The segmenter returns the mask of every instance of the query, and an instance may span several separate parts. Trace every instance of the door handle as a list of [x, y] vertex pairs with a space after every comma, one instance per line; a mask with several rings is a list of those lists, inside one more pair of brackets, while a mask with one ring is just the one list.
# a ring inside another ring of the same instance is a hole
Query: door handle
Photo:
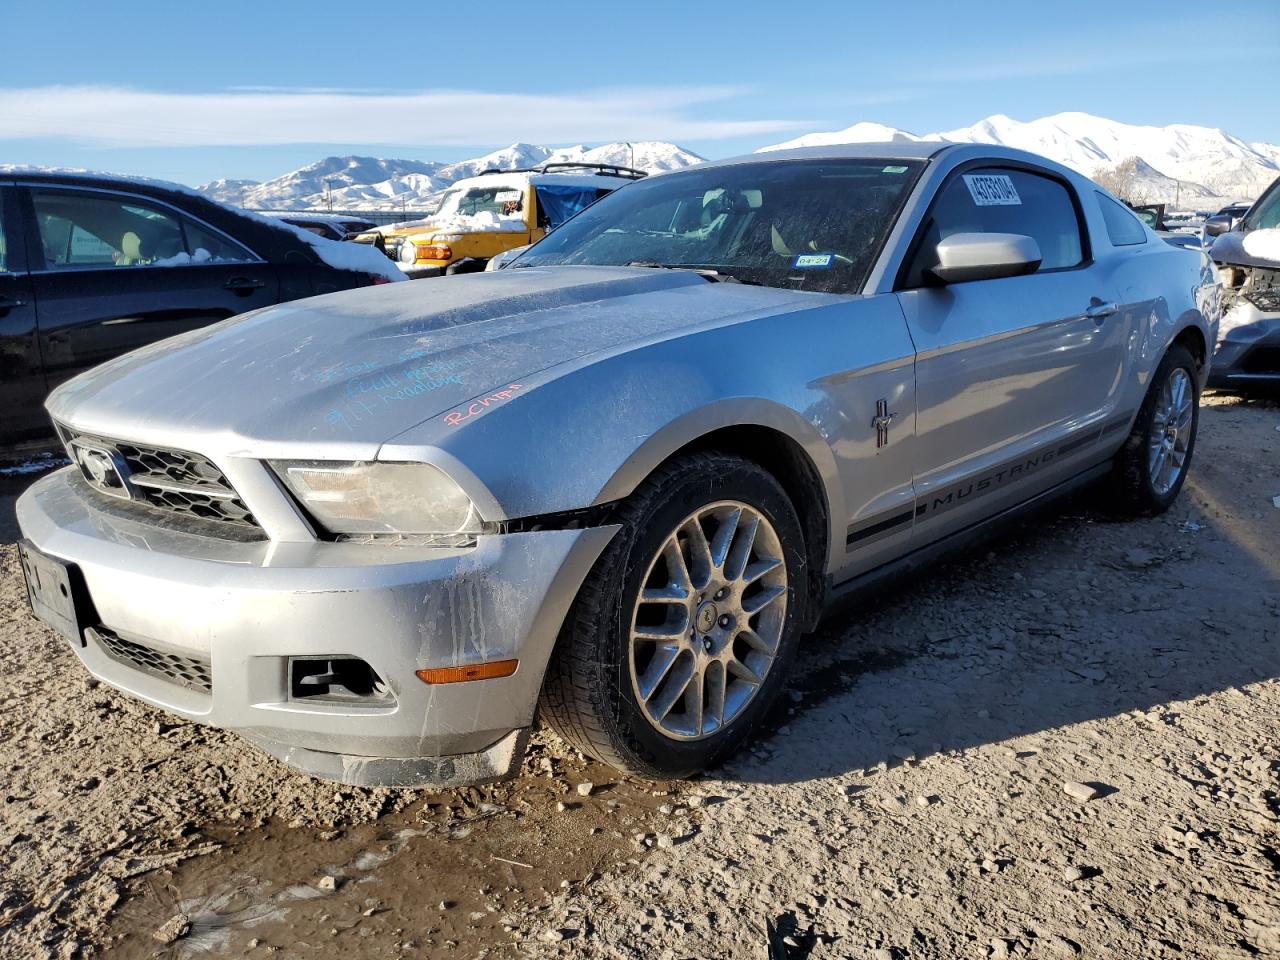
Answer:
[[25, 300], [4, 297], [0, 297], [0, 311], [6, 311], [24, 306]]
[[1100, 324], [1104, 320], [1118, 312], [1119, 306], [1115, 303], [1097, 303], [1089, 306], [1084, 312], [1084, 316]]
[[245, 277], [236, 277], [227, 281], [224, 285], [224, 289], [232, 291], [240, 295], [247, 295], [254, 290], [265, 287], [265, 281], [252, 279]]

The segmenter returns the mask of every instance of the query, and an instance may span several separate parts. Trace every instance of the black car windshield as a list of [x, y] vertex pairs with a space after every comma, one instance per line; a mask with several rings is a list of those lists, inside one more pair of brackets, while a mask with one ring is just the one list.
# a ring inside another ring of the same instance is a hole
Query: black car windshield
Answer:
[[920, 161], [895, 159], [807, 159], [751, 162], [683, 171], [635, 182], [596, 202], [522, 255], [512, 266], [585, 265], [659, 267], [706, 270], [723, 280], [830, 293], [857, 293], [907, 195], [925, 165]]

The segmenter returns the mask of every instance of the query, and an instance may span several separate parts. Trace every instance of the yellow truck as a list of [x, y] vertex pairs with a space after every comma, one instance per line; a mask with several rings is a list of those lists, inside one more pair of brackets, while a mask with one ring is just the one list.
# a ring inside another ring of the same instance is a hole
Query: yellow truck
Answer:
[[356, 241], [378, 245], [411, 278], [432, 277], [446, 274], [483, 271], [490, 258], [511, 249], [529, 245], [602, 196], [646, 174], [627, 167], [587, 163], [553, 162], [528, 170], [491, 171], [455, 182], [441, 197], [434, 211], [424, 219], [382, 227], [356, 236]]

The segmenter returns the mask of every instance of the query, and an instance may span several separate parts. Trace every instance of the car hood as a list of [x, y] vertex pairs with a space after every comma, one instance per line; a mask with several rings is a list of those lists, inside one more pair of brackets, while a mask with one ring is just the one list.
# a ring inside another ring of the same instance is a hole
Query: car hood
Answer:
[[47, 405], [54, 418], [84, 433], [246, 456], [286, 456], [323, 443], [327, 454], [372, 457], [381, 443], [429, 419], [507, 389], [506, 401], [528, 386], [520, 380], [589, 356], [711, 325], [815, 306], [831, 296], [711, 281], [692, 272], [634, 268], [562, 267], [516, 269], [355, 290], [271, 307], [145, 347], [79, 376], [54, 392]]

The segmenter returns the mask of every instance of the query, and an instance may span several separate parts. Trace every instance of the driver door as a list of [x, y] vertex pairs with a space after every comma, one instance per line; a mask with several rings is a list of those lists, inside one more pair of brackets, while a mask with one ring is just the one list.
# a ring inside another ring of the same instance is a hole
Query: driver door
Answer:
[[[1071, 186], [1045, 172], [991, 168], [962, 170], [942, 187], [924, 224], [897, 295], [918, 353], [916, 368], [917, 430], [915, 473], [918, 534], [925, 542], [952, 533], [1026, 499], [1085, 468], [1097, 448], [1101, 430], [1117, 408], [1127, 355], [1127, 335], [1115, 292], [1091, 264], [1084, 221]], [[955, 233], [1014, 233], [1033, 237], [1041, 248], [1042, 265], [1029, 275], [930, 286], [926, 273], [938, 241]], [[1010, 190], [994, 194], [981, 187], [992, 176]]]

